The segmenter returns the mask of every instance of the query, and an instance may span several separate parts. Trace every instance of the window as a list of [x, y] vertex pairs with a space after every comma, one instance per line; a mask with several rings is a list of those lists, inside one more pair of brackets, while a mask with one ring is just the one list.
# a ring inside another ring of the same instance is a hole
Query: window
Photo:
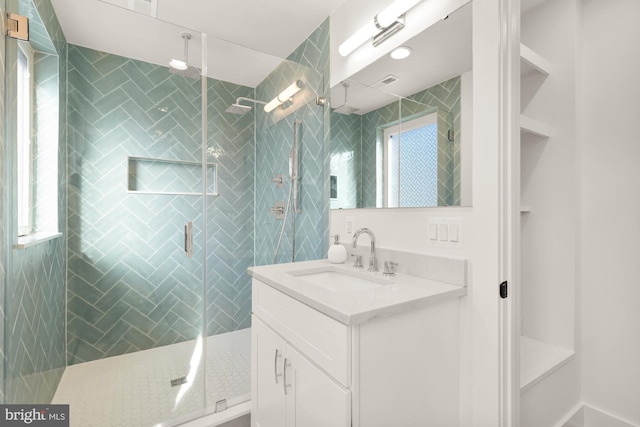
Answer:
[[34, 157], [34, 134], [33, 130], [34, 110], [33, 52], [27, 43], [19, 43], [17, 67], [17, 168], [17, 186], [18, 236], [24, 236], [34, 232]]
[[15, 75], [16, 96], [15, 110], [15, 161], [18, 249], [60, 236], [58, 220], [58, 192], [59, 176], [58, 172], [59, 105], [59, 59], [57, 54], [33, 50], [28, 42], [18, 42]]
[[384, 181], [384, 201], [386, 207], [413, 207], [438, 206], [438, 140], [437, 113], [432, 113], [384, 130], [384, 168], [385, 172]]

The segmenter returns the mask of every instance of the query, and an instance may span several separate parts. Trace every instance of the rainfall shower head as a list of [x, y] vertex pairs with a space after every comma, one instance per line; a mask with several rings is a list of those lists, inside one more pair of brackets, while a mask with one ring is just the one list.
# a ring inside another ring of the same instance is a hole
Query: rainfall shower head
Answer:
[[242, 115], [250, 111], [252, 108], [251, 106], [241, 105], [240, 102], [241, 100], [252, 102], [258, 104], [266, 104], [266, 102], [244, 97], [237, 98], [235, 103], [231, 104], [225, 111], [229, 113], [235, 114]]
[[188, 66], [186, 70], [181, 70], [174, 68], [170, 66], [169, 68], [169, 72], [174, 74], [193, 79], [197, 80], [201, 78], [202, 74], [202, 70], [199, 68], [191, 66]]
[[225, 111], [229, 113], [235, 114], [242, 115], [250, 111], [253, 107], [249, 106], [242, 105], [238, 103], [234, 103], [229, 106]]
[[349, 115], [359, 110], [358, 108], [351, 107], [348, 103], [348, 90], [349, 84], [345, 82], [342, 83], [342, 84], [344, 88], [345, 96], [345, 100], [344, 104], [340, 106], [335, 108], [334, 111], [335, 112], [340, 114]]
[[201, 69], [196, 67], [190, 66], [188, 63], [188, 43], [191, 38], [191, 34], [187, 33], [183, 33], [182, 37], [184, 40], [184, 59], [183, 61], [175, 59], [172, 59], [169, 64], [169, 71], [172, 73], [193, 79], [198, 79], [201, 77], [202, 73]]

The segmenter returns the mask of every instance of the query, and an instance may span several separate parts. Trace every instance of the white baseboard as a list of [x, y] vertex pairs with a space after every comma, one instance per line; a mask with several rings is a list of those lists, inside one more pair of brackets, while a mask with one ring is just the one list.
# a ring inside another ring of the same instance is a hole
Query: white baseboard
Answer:
[[563, 417], [554, 427], [584, 427], [584, 405], [585, 404], [581, 403], [576, 406]]
[[639, 425], [628, 422], [612, 414], [587, 404], [581, 403], [569, 412], [555, 427], [600, 427], [604, 426], [611, 427], [640, 427]]

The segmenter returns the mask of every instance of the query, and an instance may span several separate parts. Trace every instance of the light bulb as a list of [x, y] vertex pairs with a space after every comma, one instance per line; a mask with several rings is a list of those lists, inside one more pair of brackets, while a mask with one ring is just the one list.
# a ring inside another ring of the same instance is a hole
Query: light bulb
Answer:
[[289, 86], [280, 93], [277, 98], [279, 99], [281, 103], [283, 103], [289, 99], [299, 91], [302, 87], [302, 82], [299, 80], [297, 80]]
[[269, 112], [289, 99], [299, 91], [300, 91], [303, 86], [302, 80], [297, 80], [290, 85], [279, 94], [267, 104], [264, 106], [264, 111], [268, 113]]
[[360, 29], [346, 40], [339, 46], [338, 50], [341, 56], [347, 56], [364, 43], [369, 39], [373, 37], [379, 31], [376, 26], [373, 20], [370, 20], [365, 26]]
[[267, 113], [271, 112], [274, 109], [281, 104], [281, 103], [276, 96], [268, 103], [264, 106], [264, 111]]

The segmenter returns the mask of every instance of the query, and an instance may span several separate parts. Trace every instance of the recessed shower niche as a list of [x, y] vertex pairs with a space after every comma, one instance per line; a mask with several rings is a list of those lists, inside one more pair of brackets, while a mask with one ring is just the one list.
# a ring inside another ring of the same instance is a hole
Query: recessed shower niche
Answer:
[[[202, 194], [203, 183], [202, 162], [140, 157], [127, 157], [127, 189], [128, 193], [149, 194], [196, 195]], [[207, 163], [207, 173], [206, 180], [207, 196], [217, 196], [217, 165], [213, 163]]]

